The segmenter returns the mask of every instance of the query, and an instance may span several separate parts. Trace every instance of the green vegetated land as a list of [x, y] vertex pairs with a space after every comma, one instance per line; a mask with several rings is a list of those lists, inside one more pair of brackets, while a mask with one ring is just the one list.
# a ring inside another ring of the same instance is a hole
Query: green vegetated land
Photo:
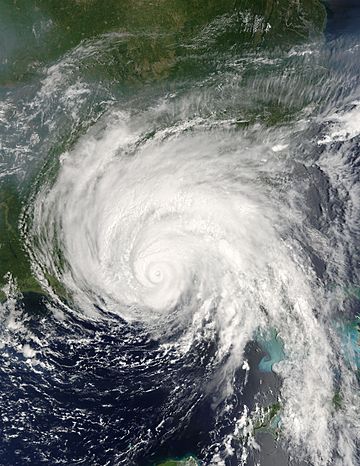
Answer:
[[198, 463], [196, 459], [192, 457], [186, 457], [188, 458], [178, 459], [170, 459], [163, 462], [157, 464], [156, 466], [198, 466]]
[[[30, 266], [30, 262], [25, 252], [20, 234], [18, 228], [18, 222], [22, 207], [16, 188], [12, 183], [0, 185], [0, 277], [4, 280], [6, 275], [9, 271], [16, 280], [20, 290], [27, 291], [41, 292], [41, 288], [37, 282], [32, 276]], [[4, 299], [4, 293], [0, 290], [0, 299]]]
[[86, 39], [112, 32], [128, 34], [127, 44], [115, 53], [113, 59], [123, 63], [124, 56], [131, 62], [128, 79], [142, 81], [153, 78], [166, 77], [172, 72], [178, 57], [191, 53], [201, 54], [206, 50], [226, 50], [243, 46], [249, 47], [288, 46], [321, 35], [325, 24], [326, 14], [323, 6], [319, 0], [222, 0], [155, 0], [151, 2], [143, 0], [109, 0], [105, 3], [98, 0], [8, 0], [0, 4], [0, 24], [6, 29], [3, 41], [11, 42], [9, 49], [10, 54], [6, 69], [2, 72], [0, 83], [11, 85], [14, 81], [26, 78], [42, 65], [61, 56], [68, 50]]

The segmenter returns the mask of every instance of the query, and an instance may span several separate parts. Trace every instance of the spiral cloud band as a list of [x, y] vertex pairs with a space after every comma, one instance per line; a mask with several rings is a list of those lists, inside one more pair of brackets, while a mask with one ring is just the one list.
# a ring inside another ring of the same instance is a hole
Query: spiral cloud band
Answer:
[[[273, 146], [268, 142], [256, 143], [226, 126], [208, 130], [199, 121], [147, 136], [143, 121], [117, 112], [103, 127], [96, 127], [69, 152], [61, 155], [59, 172], [53, 184], [43, 184], [37, 193], [32, 208], [31, 246], [35, 272], [51, 293], [61, 300], [71, 299], [79, 310], [94, 319], [117, 313], [127, 322], [140, 322], [159, 340], [175, 334], [179, 351], [183, 352], [201, 335], [217, 339], [217, 362], [224, 362], [228, 374], [242, 365], [245, 346], [256, 334], [275, 327], [284, 344], [285, 359], [273, 369], [283, 378], [282, 395], [284, 403], [281, 421], [285, 438], [316, 465], [329, 464], [335, 443], [341, 455], [351, 454], [352, 433], [334, 413], [332, 401], [334, 394], [334, 376], [330, 361], [335, 360], [326, 324], [316, 317], [316, 309], [324, 305], [323, 293], [317, 283], [316, 274], [302, 249], [289, 233], [301, 228], [301, 218], [282, 197], [281, 173], [286, 173], [288, 161], [281, 146]], [[48, 278], [53, 277], [66, 290], [63, 296]], [[336, 440], [336, 424], [342, 425], [343, 439]], [[291, 197], [291, 187], [287, 184], [287, 197]], [[232, 391], [228, 383], [224, 392]]]

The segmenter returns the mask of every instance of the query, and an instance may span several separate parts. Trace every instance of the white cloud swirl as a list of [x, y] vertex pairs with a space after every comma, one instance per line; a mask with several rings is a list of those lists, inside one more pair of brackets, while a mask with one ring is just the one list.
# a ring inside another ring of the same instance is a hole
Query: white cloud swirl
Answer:
[[271, 145], [254, 143], [231, 130], [166, 131], [146, 140], [141, 139], [144, 128], [131, 126], [126, 115], [119, 115], [103, 129], [95, 129], [80, 140], [72, 151], [63, 155], [58, 176], [52, 185], [44, 185], [36, 197], [33, 209], [32, 246], [38, 276], [44, 283], [50, 274], [64, 286], [80, 310], [96, 317], [96, 307], [121, 316], [128, 321], [140, 321], [158, 336], [177, 330], [182, 334], [183, 349], [197, 337], [199, 328], [210, 322], [209, 329], [218, 335], [218, 361], [227, 360], [227, 371], [240, 366], [245, 345], [253, 338], [255, 331], [276, 328], [284, 342], [286, 358], [276, 369], [284, 380], [282, 395], [285, 401], [283, 415], [284, 436], [317, 465], [327, 465], [333, 455], [334, 423], [332, 401], [334, 385], [331, 363], [333, 356], [326, 329], [316, 317], [313, 310], [321, 305], [322, 293], [316, 284], [316, 277], [296, 244], [286, 233], [295, 216], [283, 202], [271, 182], [286, 167], [281, 155], [270, 150]]

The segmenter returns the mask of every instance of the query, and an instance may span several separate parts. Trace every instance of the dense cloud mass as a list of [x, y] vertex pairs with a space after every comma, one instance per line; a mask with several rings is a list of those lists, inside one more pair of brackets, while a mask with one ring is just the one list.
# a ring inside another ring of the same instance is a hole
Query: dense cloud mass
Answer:
[[[65, 2], [62, 8], [44, 0], [33, 12], [33, 34], [44, 39], [34, 50], [31, 67], [20, 55], [5, 69], [4, 79], [11, 80], [0, 104], [0, 130], [3, 134], [0, 179], [2, 218], [0, 268], [4, 278], [0, 308], [3, 356], [0, 398], [4, 407], [0, 463], [16, 465], [33, 464], [155, 465], [171, 457], [186, 465], [269, 465], [356, 466], [359, 456], [359, 349], [358, 340], [360, 192], [357, 170], [360, 129], [358, 37], [346, 34], [330, 19], [324, 32], [325, 10], [319, 2], [298, 2], [291, 10], [281, 1], [277, 10], [273, 2], [210, 3], [207, 11], [190, 2], [186, 9], [181, 1], [144, 7], [114, 4], [110, 17], [97, 2]], [[19, 38], [6, 53], [15, 55], [22, 45]], [[329, 17], [337, 14], [337, 5], [327, 4]], [[10, 23], [15, 31], [21, 14]], [[56, 51], [52, 41], [60, 35]], [[98, 17], [95, 30], [88, 28]]]

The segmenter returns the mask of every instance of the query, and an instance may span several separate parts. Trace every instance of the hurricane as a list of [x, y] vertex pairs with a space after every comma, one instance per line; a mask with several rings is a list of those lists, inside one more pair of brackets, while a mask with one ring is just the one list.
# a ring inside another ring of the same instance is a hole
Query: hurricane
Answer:
[[[359, 123], [358, 34], [349, 34], [329, 19], [325, 29], [326, 10], [339, 18], [338, 6], [314, 3], [311, 10], [296, 9], [294, 24], [299, 24], [294, 40], [289, 10], [279, 27], [271, 13], [236, 5], [223, 12], [216, 7], [188, 27], [192, 12], [173, 5], [170, 28], [166, 7], [149, 6], [147, 15], [124, 4], [116, 21], [106, 16], [106, 30], [77, 38], [79, 22], [56, 56], [38, 44], [48, 63], [40, 66], [4, 93], [0, 115], [4, 154], [1, 160], [2, 235], [3, 273], [1, 315], [2, 381], [0, 385], [2, 416], [1, 464], [138, 465], [270, 465], [355, 466], [359, 460], [359, 236], [360, 214], [358, 165]], [[32, 32], [53, 46], [51, 37], [73, 20], [53, 8], [36, 10]], [[100, 21], [94, 2], [85, 7], [80, 3], [72, 11]], [[166, 18], [159, 32], [157, 14]]]

